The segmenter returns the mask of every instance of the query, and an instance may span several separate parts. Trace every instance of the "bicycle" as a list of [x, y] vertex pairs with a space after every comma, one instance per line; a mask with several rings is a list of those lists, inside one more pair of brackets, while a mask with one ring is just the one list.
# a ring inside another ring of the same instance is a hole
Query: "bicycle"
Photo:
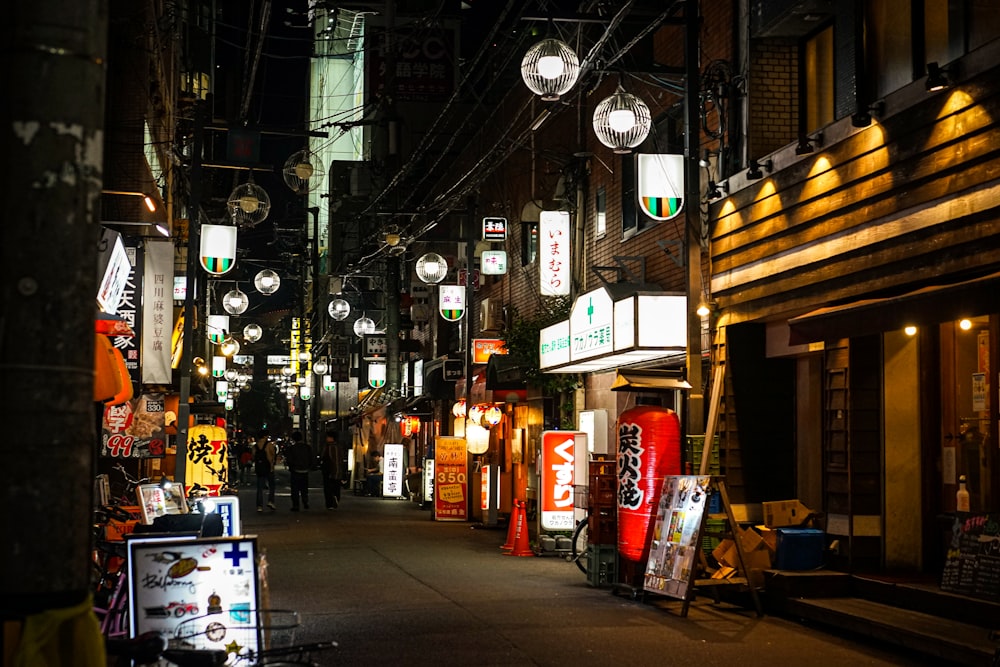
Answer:
[[579, 521], [574, 530], [571, 540], [571, 555], [566, 558], [577, 565], [583, 574], [587, 575], [589, 566], [589, 553], [588, 549], [589, 539], [589, 511], [587, 516]]
[[294, 630], [300, 626], [299, 615], [295, 611], [272, 609], [262, 610], [232, 609], [225, 611], [220, 609], [208, 614], [186, 620], [177, 625], [173, 636], [168, 643], [170, 648], [180, 650], [224, 650], [227, 655], [227, 665], [240, 667], [290, 665], [318, 667], [319, 663], [313, 661], [313, 654], [330, 650], [339, 645], [334, 641], [294, 644]]

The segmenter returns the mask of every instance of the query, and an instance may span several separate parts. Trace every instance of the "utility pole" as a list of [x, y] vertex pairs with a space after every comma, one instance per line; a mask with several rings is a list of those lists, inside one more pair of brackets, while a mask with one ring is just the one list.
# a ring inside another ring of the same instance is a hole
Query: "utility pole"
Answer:
[[0, 418], [5, 428], [0, 450], [8, 463], [0, 474], [8, 505], [0, 524], [4, 546], [0, 551], [0, 604], [7, 620], [18, 621], [33, 613], [84, 605], [89, 592], [92, 509], [99, 412], [94, 403], [94, 320], [96, 310], [100, 200], [102, 181], [108, 8], [105, 0], [21, 2], [0, 25], [0, 87], [6, 94], [0, 109], [0, 159], [3, 163], [0, 193], [5, 208], [0, 257], [1, 308], [0, 318]]
[[195, 104], [195, 112], [193, 133], [192, 160], [190, 171], [190, 197], [188, 205], [188, 242], [186, 262], [186, 289], [184, 305], [184, 320], [180, 369], [180, 377], [174, 481], [183, 486], [186, 481], [186, 467], [188, 435], [190, 417], [191, 369], [193, 361], [195, 336], [194, 329], [196, 293], [198, 289], [198, 256], [200, 249], [200, 222], [202, 153], [205, 119], [205, 102], [199, 100]]
[[687, 351], [686, 364], [687, 380], [692, 387], [688, 395], [686, 415], [686, 434], [691, 435], [701, 435], [705, 433], [703, 370], [702, 363], [701, 317], [696, 313], [703, 294], [702, 275], [702, 226], [699, 207], [700, 191], [699, 151], [700, 147], [700, 134], [699, 97], [700, 91], [698, 21], [698, 2], [694, 0], [685, 0], [684, 14], [685, 24], [684, 54], [685, 70], [685, 95], [684, 100], [685, 122], [685, 209], [685, 221], [687, 257]]

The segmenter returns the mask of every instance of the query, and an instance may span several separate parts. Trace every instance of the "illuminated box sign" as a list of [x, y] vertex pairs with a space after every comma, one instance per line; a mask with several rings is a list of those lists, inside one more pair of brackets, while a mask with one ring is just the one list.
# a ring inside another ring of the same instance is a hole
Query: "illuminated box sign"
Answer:
[[543, 530], [569, 531], [575, 529], [574, 512], [574, 486], [578, 480], [586, 480], [586, 473], [583, 469], [587, 459], [587, 433], [570, 431], [543, 431], [541, 438], [540, 488], [541, 526]]
[[486, 250], [482, 252], [481, 261], [482, 273], [485, 275], [503, 275], [507, 273], [507, 255], [506, 251], [500, 250]]
[[483, 219], [483, 225], [482, 240], [487, 241], [505, 241], [507, 237], [507, 219], [500, 217], [487, 217]]
[[404, 470], [403, 466], [404, 456], [404, 448], [402, 444], [384, 444], [382, 493], [384, 497], [402, 497], [404, 493]]
[[268, 366], [273, 366], [284, 367], [289, 366], [291, 360], [289, 355], [267, 355], [266, 362]]
[[614, 347], [613, 333], [614, 311], [614, 304], [609, 293], [601, 288], [587, 293], [579, 297], [574, 304], [570, 316], [570, 326], [571, 358], [577, 360], [612, 351]]
[[682, 155], [672, 154], [640, 154], [636, 156], [638, 168], [638, 182], [637, 189], [638, 203], [643, 213], [658, 221], [664, 221], [676, 217], [683, 209], [684, 179], [684, 159]]
[[473, 363], [480, 364], [484, 364], [489, 362], [489, 357], [494, 354], [507, 354], [504, 341], [500, 339], [473, 339]]
[[366, 360], [379, 359], [384, 359], [387, 353], [387, 337], [383, 334], [376, 334], [372, 335], [366, 334], [364, 337], [364, 346], [365, 352], [364, 357]]
[[468, 477], [468, 456], [465, 438], [441, 436], [435, 439], [435, 451], [434, 468], [435, 472], [434, 493], [434, 519], [440, 521], [463, 521], [467, 519]]

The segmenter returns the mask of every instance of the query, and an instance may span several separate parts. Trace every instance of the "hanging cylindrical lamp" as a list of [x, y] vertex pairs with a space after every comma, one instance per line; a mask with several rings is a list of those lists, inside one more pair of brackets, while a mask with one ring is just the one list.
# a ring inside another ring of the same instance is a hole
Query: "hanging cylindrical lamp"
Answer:
[[228, 395], [228, 382], [224, 380], [220, 380], [216, 382], [216, 396], [220, 402], [225, 400]]
[[483, 415], [483, 410], [484, 406], [481, 404], [476, 404], [471, 406], [468, 410], [468, 420], [480, 426]]
[[268, 269], [264, 269], [257, 273], [254, 279], [254, 284], [259, 293], [266, 295], [270, 295], [274, 293], [279, 289], [281, 282], [280, 276], [275, 271]]
[[466, 413], [466, 399], [460, 399], [454, 403], [451, 411], [453, 416], [458, 417], [465, 417]]
[[212, 356], [212, 371], [211, 373], [213, 377], [219, 378], [223, 377], [226, 371], [226, 366], [227, 360], [225, 356]]
[[599, 141], [619, 154], [627, 154], [644, 141], [651, 129], [651, 115], [648, 106], [639, 98], [625, 91], [619, 86], [615, 93], [601, 101], [595, 109], [593, 117], [593, 127]]
[[237, 227], [229, 225], [202, 224], [201, 228], [199, 261], [205, 271], [213, 275], [221, 275], [226, 273], [235, 266], [237, 241]]
[[425, 283], [434, 284], [441, 282], [446, 277], [448, 270], [448, 266], [446, 260], [440, 255], [432, 251], [421, 256], [416, 262], [415, 267], [415, 271], [419, 279]]
[[306, 381], [300, 384], [299, 391], [299, 395], [301, 399], [306, 400], [310, 400], [312, 397], [312, 382], [311, 378], [302, 378]]
[[261, 187], [253, 182], [252, 172], [251, 171], [249, 182], [238, 186], [231, 192], [227, 201], [227, 207], [233, 221], [238, 225], [255, 226], [264, 220], [268, 216], [271, 205], [270, 199], [266, 191]]
[[351, 308], [349, 302], [341, 298], [338, 298], [331, 300], [328, 306], [328, 313], [335, 321], [342, 321], [350, 314]]
[[248, 296], [237, 287], [224, 295], [223, 300], [223, 307], [230, 315], [239, 315], [243, 313], [247, 310], [249, 303]]
[[207, 338], [213, 343], [218, 344], [222, 344], [229, 330], [230, 324], [230, 319], [228, 315], [208, 315], [206, 319]]
[[332, 379], [332, 375], [326, 374], [323, 378], [322, 386], [325, 391], [333, 391], [335, 388], [335, 384]]
[[249, 343], [253, 343], [260, 340], [263, 332], [261, 327], [255, 323], [252, 323], [245, 326], [243, 333], [245, 341]]
[[466, 421], [465, 437], [469, 454], [483, 454], [487, 452], [489, 448], [491, 431], [488, 429], [470, 419]]
[[554, 38], [547, 38], [531, 47], [522, 59], [521, 68], [522, 79], [529, 89], [546, 101], [556, 101], [573, 87], [579, 75], [579, 61], [573, 49], [566, 43]]

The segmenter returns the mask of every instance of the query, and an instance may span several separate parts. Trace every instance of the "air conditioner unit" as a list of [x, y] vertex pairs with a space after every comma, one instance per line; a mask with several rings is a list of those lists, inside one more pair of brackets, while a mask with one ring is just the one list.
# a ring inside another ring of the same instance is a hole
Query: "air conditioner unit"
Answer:
[[480, 331], [499, 331], [503, 329], [503, 312], [502, 304], [495, 300], [488, 298], [484, 298], [480, 303], [479, 317]]

